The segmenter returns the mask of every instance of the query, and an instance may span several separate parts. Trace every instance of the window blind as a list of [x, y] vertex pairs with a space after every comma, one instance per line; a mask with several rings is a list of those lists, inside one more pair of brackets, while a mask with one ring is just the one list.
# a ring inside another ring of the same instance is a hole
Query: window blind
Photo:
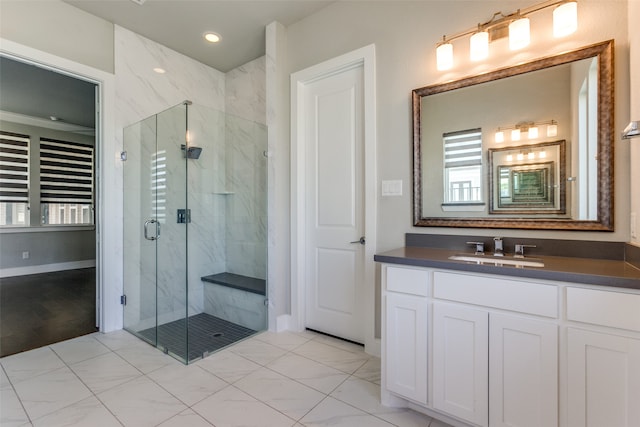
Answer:
[[0, 202], [19, 203], [29, 203], [29, 136], [1, 131], [0, 132]]
[[467, 166], [482, 165], [482, 141], [480, 128], [470, 130], [447, 133], [443, 134], [444, 148], [444, 167], [449, 168]]
[[85, 144], [42, 138], [40, 142], [40, 189], [41, 203], [70, 203], [93, 204], [94, 172], [94, 147]]

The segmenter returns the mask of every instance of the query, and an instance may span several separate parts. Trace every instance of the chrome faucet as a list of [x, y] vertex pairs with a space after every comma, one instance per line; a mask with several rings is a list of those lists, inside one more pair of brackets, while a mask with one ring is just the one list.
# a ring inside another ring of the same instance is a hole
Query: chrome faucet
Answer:
[[503, 241], [501, 237], [495, 237], [494, 240], [494, 256], [504, 256]]
[[475, 245], [476, 249], [475, 251], [475, 255], [484, 255], [484, 243], [482, 242], [473, 241], [471, 242], [465, 242], [469, 245]]
[[525, 256], [524, 252], [524, 248], [534, 248], [537, 246], [535, 245], [516, 244], [515, 247], [515, 251], [514, 258], [524, 258]]

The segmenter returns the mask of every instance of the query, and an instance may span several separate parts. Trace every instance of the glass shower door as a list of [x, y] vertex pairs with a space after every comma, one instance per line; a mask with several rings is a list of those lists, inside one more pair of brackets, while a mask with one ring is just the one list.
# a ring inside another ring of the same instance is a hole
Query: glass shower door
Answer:
[[185, 362], [187, 345], [187, 325], [186, 248], [187, 242], [186, 215], [181, 216], [181, 212], [186, 212], [186, 163], [181, 149], [186, 137], [186, 106], [181, 104], [124, 129], [124, 146], [127, 156], [124, 167], [124, 286], [126, 301], [124, 309], [124, 328], [165, 352]]

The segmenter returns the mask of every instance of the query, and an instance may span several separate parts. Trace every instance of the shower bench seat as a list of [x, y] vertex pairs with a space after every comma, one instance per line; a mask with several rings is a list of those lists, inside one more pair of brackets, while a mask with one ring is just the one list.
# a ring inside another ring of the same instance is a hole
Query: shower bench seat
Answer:
[[259, 279], [225, 272], [201, 277], [201, 280], [205, 282], [213, 283], [235, 289], [241, 290], [260, 295], [266, 295], [266, 281], [263, 279]]

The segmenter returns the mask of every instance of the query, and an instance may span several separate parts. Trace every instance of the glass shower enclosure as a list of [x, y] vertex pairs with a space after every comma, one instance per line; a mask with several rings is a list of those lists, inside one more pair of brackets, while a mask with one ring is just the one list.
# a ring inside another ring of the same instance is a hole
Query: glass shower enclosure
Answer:
[[178, 105], [125, 128], [123, 161], [124, 183], [124, 329], [186, 364], [267, 328], [266, 268], [267, 264], [267, 133], [264, 125], [185, 101]]

